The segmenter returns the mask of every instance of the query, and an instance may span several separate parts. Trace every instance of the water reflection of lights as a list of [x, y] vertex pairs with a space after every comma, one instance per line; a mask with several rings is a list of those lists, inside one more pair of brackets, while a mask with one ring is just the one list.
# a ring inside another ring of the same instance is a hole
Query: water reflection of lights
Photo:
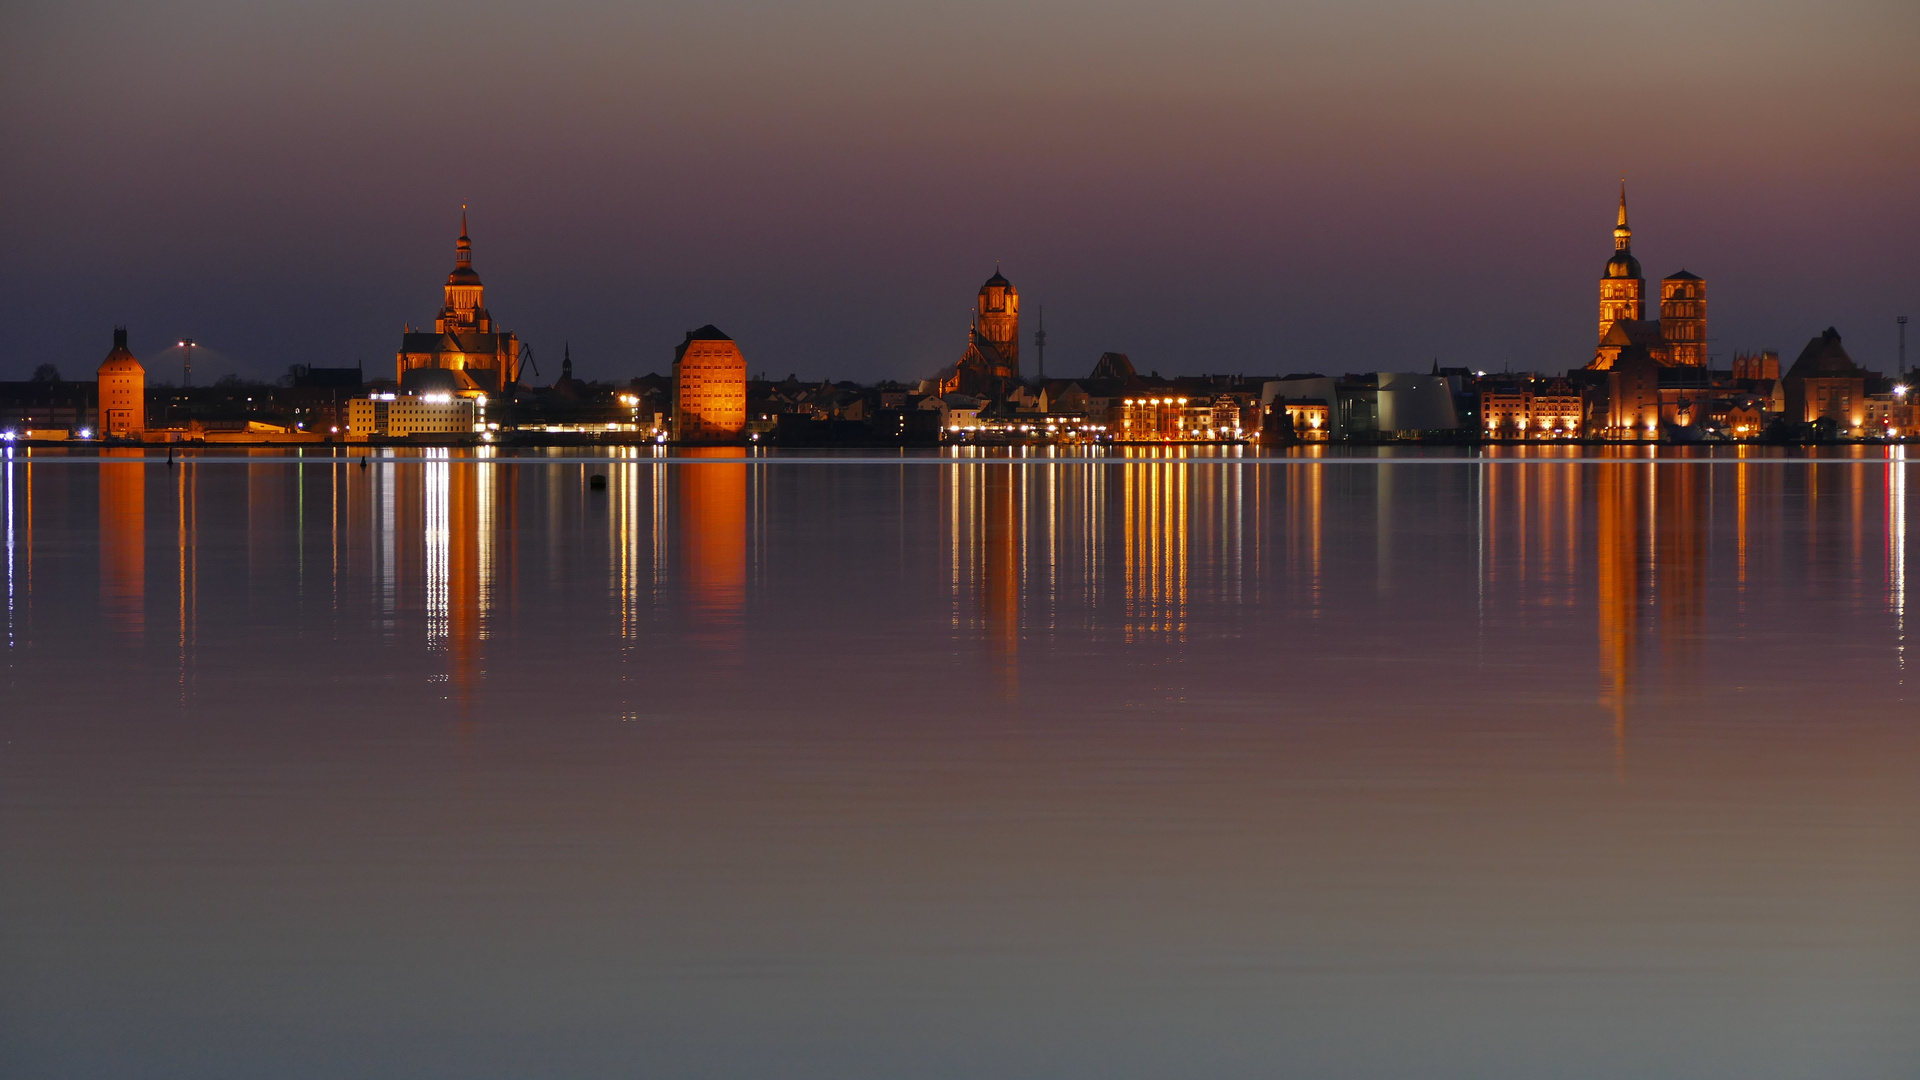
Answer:
[[426, 450], [427, 461], [423, 464], [425, 505], [425, 606], [427, 622], [427, 640], [430, 646], [445, 646], [449, 627], [449, 558], [450, 554], [449, 507], [449, 467], [446, 449]]
[[[4, 450], [4, 472], [0, 474], [0, 484], [4, 484], [5, 498], [5, 544], [7, 623], [7, 643], [10, 651], [17, 647], [20, 595], [22, 590], [17, 561], [21, 532], [15, 518], [23, 501], [19, 496], [17, 487], [21, 479], [30, 481], [31, 465], [16, 466], [13, 448]], [[30, 506], [30, 499], [24, 501]]]
[[1905, 511], [1907, 498], [1905, 445], [1891, 447], [1892, 463], [1888, 465], [1888, 551], [1890, 604], [1895, 622], [1895, 650], [1897, 668], [1904, 686], [1905, 651], [1904, 634], [1904, 583], [1906, 532]]
[[1188, 593], [1190, 466], [1171, 463], [1160, 465], [1127, 465], [1123, 479], [1124, 637], [1131, 644], [1140, 634], [1186, 642]]
[[145, 465], [137, 461], [102, 463], [99, 467], [99, 533], [102, 611], [110, 628], [136, 638], [144, 633], [145, 541]]

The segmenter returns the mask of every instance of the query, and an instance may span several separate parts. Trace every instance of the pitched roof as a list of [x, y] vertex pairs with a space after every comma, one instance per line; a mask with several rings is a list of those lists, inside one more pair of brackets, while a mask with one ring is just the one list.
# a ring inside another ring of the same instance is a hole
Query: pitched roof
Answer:
[[1655, 320], [1623, 320], [1615, 320], [1600, 342], [1602, 346], [1630, 347], [1634, 346], [1651, 347], [1664, 345], [1665, 341], [1659, 322]]
[[1787, 373], [1787, 378], [1844, 377], [1865, 377], [1870, 374], [1856, 364], [1842, 346], [1841, 337], [1835, 328], [1829, 327], [1821, 334], [1811, 339]]
[[1116, 379], [1124, 381], [1135, 376], [1136, 372], [1127, 355], [1123, 353], [1105, 352], [1099, 357], [1088, 379]]

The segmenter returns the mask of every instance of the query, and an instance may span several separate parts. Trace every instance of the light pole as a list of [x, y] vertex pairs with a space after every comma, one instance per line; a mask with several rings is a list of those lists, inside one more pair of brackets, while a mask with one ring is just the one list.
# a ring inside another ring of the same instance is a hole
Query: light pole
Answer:
[[185, 350], [183, 374], [183, 387], [191, 387], [191, 352], [197, 343], [191, 339], [186, 339], [179, 342], [180, 346]]
[[1908, 317], [1903, 315], [1896, 317], [1899, 338], [1898, 353], [1898, 360], [1899, 380], [1904, 383], [1906, 371], [1905, 354], [1905, 327], [1908, 321]]

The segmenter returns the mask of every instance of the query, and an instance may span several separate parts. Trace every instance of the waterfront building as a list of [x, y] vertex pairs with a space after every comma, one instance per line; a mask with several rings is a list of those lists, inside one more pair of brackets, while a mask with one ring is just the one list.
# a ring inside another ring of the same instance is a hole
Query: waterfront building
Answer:
[[1272, 445], [1290, 444], [1300, 442], [1325, 442], [1329, 436], [1329, 404], [1319, 399], [1276, 397], [1263, 407], [1263, 422], [1260, 430], [1262, 442]]
[[1377, 372], [1374, 377], [1375, 399], [1374, 420], [1375, 430], [1385, 433], [1411, 433], [1457, 429], [1460, 425], [1453, 379], [1436, 373]]
[[1868, 380], [1879, 378], [1857, 365], [1843, 348], [1838, 331], [1831, 327], [1810, 340], [1783, 379], [1786, 401], [1786, 415], [1789, 420], [1806, 423], [1831, 421], [1840, 436], [1863, 434], [1866, 425]]
[[1572, 438], [1580, 435], [1582, 428], [1582, 398], [1578, 391], [1564, 379], [1540, 380], [1529, 378], [1516, 383], [1482, 386], [1479, 397], [1479, 416], [1486, 435], [1491, 438], [1520, 439]]
[[57, 371], [48, 371], [29, 381], [0, 382], [0, 439], [8, 436], [31, 439], [50, 438], [64, 439], [77, 432], [97, 428], [96, 411], [98, 385], [96, 381], [60, 379]]
[[372, 438], [400, 439], [418, 435], [445, 437], [472, 436], [481, 426], [477, 410], [479, 399], [441, 392], [418, 395], [383, 393], [350, 400], [348, 412], [348, 437], [359, 442]]
[[396, 378], [403, 389], [416, 390], [417, 371], [435, 369], [453, 372], [456, 384], [455, 392], [462, 395], [503, 395], [517, 379], [520, 344], [515, 333], [500, 329], [485, 304], [484, 287], [472, 264], [472, 248], [463, 207], [460, 235], [456, 244], [456, 265], [444, 285], [444, 301], [431, 333], [407, 326], [396, 362]]
[[1191, 437], [1186, 428], [1188, 399], [1184, 397], [1154, 395], [1124, 399], [1115, 433], [1116, 438], [1124, 442], [1157, 442], [1182, 441]]
[[1648, 347], [1636, 344], [1624, 347], [1610, 366], [1587, 382], [1587, 391], [1583, 396], [1582, 430], [1587, 434], [1603, 438], [1632, 440], [1656, 438], [1659, 432], [1661, 373], [1665, 367]]
[[120, 326], [114, 328], [114, 345], [98, 369], [98, 406], [102, 438], [139, 440], [144, 437], [147, 425], [144, 368], [128, 348], [126, 327]]
[[677, 442], [697, 444], [716, 444], [742, 441], [746, 427], [746, 363], [735, 341], [710, 323], [686, 334], [686, 340], [676, 347], [673, 365], [674, 393], [671, 437]]

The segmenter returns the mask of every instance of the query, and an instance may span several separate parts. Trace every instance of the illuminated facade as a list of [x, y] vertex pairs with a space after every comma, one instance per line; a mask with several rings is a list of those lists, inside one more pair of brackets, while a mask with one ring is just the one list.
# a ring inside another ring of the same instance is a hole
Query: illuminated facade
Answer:
[[147, 431], [144, 368], [127, 347], [127, 332], [125, 327], [116, 327], [114, 331], [114, 346], [98, 369], [98, 412], [102, 437], [118, 439], [142, 439]]
[[1589, 370], [1610, 370], [1626, 347], [1643, 347], [1660, 365], [1702, 368], [1707, 366], [1706, 281], [1683, 269], [1662, 281], [1657, 320], [1646, 319], [1646, 284], [1642, 268], [1631, 248], [1632, 237], [1623, 180], [1614, 237], [1615, 250], [1605, 266], [1599, 287], [1598, 346]]
[[358, 440], [373, 438], [404, 438], [416, 435], [472, 435], [479, 426], [477, 407], [483, 398], [456, 397], [450, 394], [430, 394], [417, 396], [381, 394], [349, 401], [348, 438]]
[[484, 286], [472, 266], [471, 245], [463, 209], [461, 231], [456, 247], [456, 265], [444, 285], [444, 301], [431, 333], [407, 327], [397, 359], [396, 376], [402, 387], [411, 388], [414, 384], [408, 373], [426, 369], [439, 369], [453, 373], [456, 394], [503, 394], [516, 377], [520, 346], [516, 334], [498, 328], [484, 302]]
[[1644, 347], [1635, 346], [1624, 349], [1606, 371], [1605, 376], [1584, 399], [1583, 432], [1603, 438], [1636, 440], [1657, 438], [1661, 413], [1660, 371], [1664, 367], [1651, 351]]
[[1168, 395], [1123, 399], [1115, 435], [1120, 441], [1135, 442], [1182, 441], [1201, 437], [1189, 423], [1189, 398]]
[[1582, 431], [1582, 397], [1574, 387], [1563, 380], [1554, 380], [1547, 383], [1484, 389], [1480, 398], [1480, 418], [1487, 435], [1494, 438], [1576, 438]]
[[746, 427], [746, 365], [736, 342], [711, 324], [687, 332], [686, 340], [676, 348], [673, 366], [674, 392], [671, 437], [677, 442], [695, 444], [733, 443], [743, 440]]
[[1703, 368], [1707, 367], [1705, 281], [1683, 269], [1661, 282], [1660, 327], [1670, 353], [1670, 362], [1676, 366]]
[[1640, 321], [1644, 319], [1644, 301], [1645, 283], [1640, 264], [1631, 251], [1632, 232], [1629, 225], [1625, 189], [1623, 180], [1614, 237], [1615, 253], [1607, 262], [1600, 285], [1599, 324], [1599, 338], [1604, 340], [1616, 322], [1624, 320]]
[[1268, 408], [1269, 417], [1282, 420], [1284, 427], [1280, 433], [1283, 437], [1289, 430], [1294, 441], [1324, 442], [1328, 440], [1330, 429], [1330, 408], [1323, 399], [1296, 399], [1276, 398]]
[[1020, 377], [1019, 348], [1019, 296], [1017, 291], [997, 269], [981, 287], [976, 297], [976, 308], [969, 330], [969, 344], [959, 361], [942, 374], [938, 381], [940, 394], [958, 393], [995, 395]]

